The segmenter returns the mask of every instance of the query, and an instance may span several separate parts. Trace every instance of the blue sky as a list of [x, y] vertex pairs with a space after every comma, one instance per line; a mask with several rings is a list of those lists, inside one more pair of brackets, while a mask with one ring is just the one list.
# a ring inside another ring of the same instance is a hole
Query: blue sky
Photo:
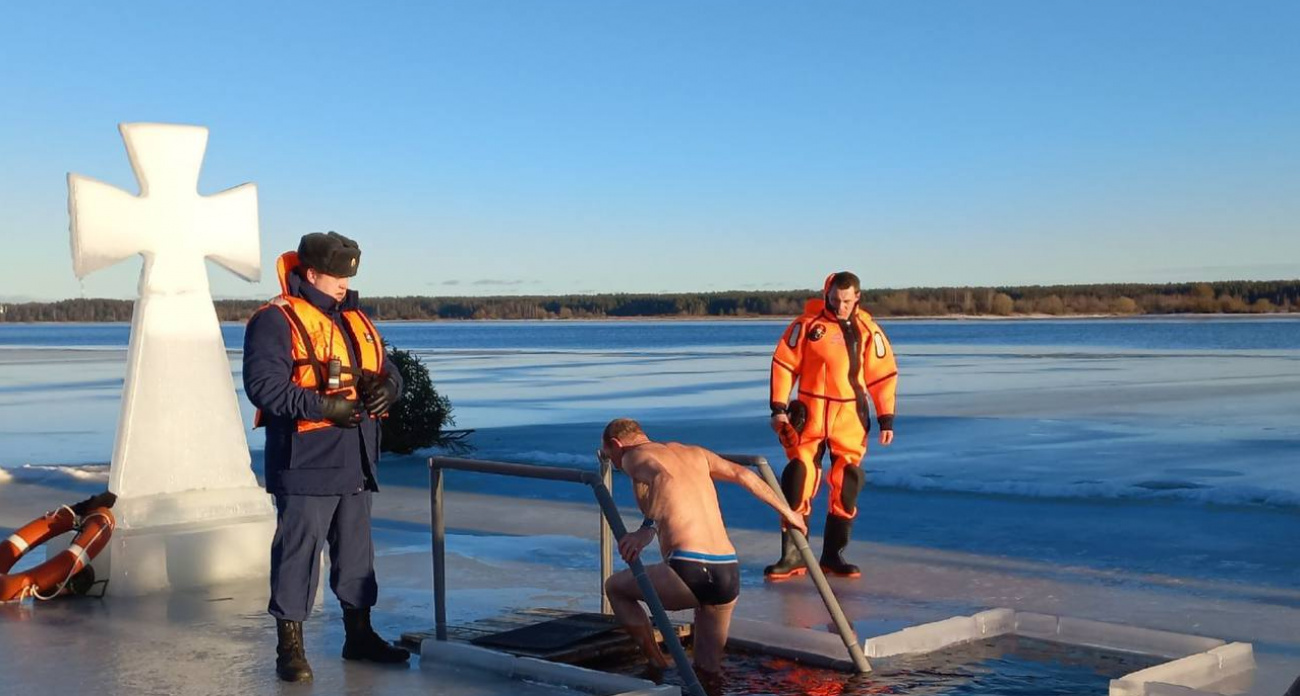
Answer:
[[71, 171], [136, 190], [116, 124], [125, 121], [195, 123], [212, 129], [200, 190], [208, 194], [251, 180], [259, 186], [264, 281], [252, 286], [210, 265], [215, 295], [257, 297], [273, 294], [273, 259], [306, 232], [335, 229], [360, 241], [364, 259], [356, 285], [364, 294], [506, 294], [715, 290], [813, 287], [829, 270], [852, 269], [873, 287], [1300, 278], [1300, 3], [1204, 0], [867, 2], [465, 0], [410, 4], [243, 3], [9, 3], [0, 9], [0, 237], [11, 264], [0, 282], [0, 298], [131, 297], [141, 265], [135, 259], [77, 282], [69, 258], [65, 175]]

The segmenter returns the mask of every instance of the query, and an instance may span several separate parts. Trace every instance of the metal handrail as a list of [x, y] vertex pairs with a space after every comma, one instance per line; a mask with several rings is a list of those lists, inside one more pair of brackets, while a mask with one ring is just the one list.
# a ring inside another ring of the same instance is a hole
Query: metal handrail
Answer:
[[[607, 595], [605, 584], [608, 579], [613, 573], [613, 561], [614, 541], [612, 531], [602, 514], [598, 519], [600, 547], [600, 573], [599, 591], [601, 602], [601, 613], [609, 615], [613, 614], [612, 606]], [[604, 486], [612, 491], [613, 487], [612, 478], [613, 464], [607, 459], [597, 458], [598, 471]]]
[[[789, 531], [806, 565], [808, 574], [813, 581], [831, 617], [855, 667], [859, 673], [871, 672], [872, 668], [864, 653], [863, 648], [854, 630], [845, 615], [808, 543], [807, 536], [792, 527]], [[780, 484], [766, 458], [761, 456], [720, 454], [725, 459], [746, 466], [757, 468], [761, 476], [779, 497], [784, 497]]]
[[[610, 491], [602, 477], [595, 472], [511, 463], [443, 457], [431, 457], [428, 462], [430, 474], [431, 516], [435, 605], [436, 639], [447, 641], [446, 618], [445, 538], [442, 500], [443, 488], [443, 472], [447, 469], [586, 484], [590, 487], [615, 538], [621, 540], [627, 531]], [[696, 696], [706, 696], [695, 674], [672, 624], [639, 557], [628, 562], [654, 621], [668, 646], [688, 692]]]
[[[869, 673], [872, 669], [856, 633], [844, 613], [811, 549], [806, 536], [796, 530], [789, 530], [792, 534], [797, 548], [804, 560], [808, 573], [819, 593], [846, 648], [851, 662], [859, 673]], [[761, 476], [779, 497], [785, 497], [773, 470], [765, 457], [754, 455], [720, 454], [724, 459], [759, 470]], [[608, 525], [602, 524], [601, 582], [602, 610], [609, 605], [604, 593], [604, 582], [612, 573], [612, 555], [607, 548]], [[611, 487], [609, 467], [601, 462], [600, 474], [607, 487]]]

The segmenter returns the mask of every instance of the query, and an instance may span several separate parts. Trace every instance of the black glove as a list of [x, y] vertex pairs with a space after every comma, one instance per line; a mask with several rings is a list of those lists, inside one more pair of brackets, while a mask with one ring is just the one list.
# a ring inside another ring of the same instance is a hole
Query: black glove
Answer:
[[399, 394], [397, 383], [386, 375], [373, 372], [366, 372], [359, 382], [361, 397], [367, 411], [373, 416], [378, 417], [387, 412], [398, 399]]
[[791, 426], [801, 434], [806, 425], [808, 416], [808, 409], [806, 404], [795, 399], [787, 408], [787, 413]]
[[342, 395], [330, 395], [322, 397], [321, 409], [323, 418], [341, 428], [353, 428], [358, 426], [361, 420], [360, 402], [349, 399]]
[[807, 418], [807, 406], [802, 402], [797, 400], [790, 403], [784, 412], [789, 422], [782, 425], [778, 431], [778, 438], [783, 447], [792, 449], [798, 446], [801, 434], [806, 424]]
[[116, 500], [116, 495], [110, 492], [106, 491], [72, 505], [71, 508], [77, 517], [82, 517], [92, 510], [99, 508], [111, 508], [114, 504]]

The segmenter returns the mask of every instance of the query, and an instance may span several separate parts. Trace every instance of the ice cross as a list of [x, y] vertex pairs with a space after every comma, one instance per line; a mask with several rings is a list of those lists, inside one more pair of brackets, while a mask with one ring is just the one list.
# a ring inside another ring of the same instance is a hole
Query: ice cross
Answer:
[[121, 414], [110, 472], [110, 489], [123, 498], [256, 486], [228, 359], [210, 294], [205, 259], [210, 259], [251, 282], [261, 278], [256, 186], [248, 183], [211, 196], [201, 196], [196, 189], [208, 138], [207, 128], [182, 125], [137, 123], [119, 125], [141, 193], [137, 196], [75, 173], [68, 176], [71, 243], [75, 274], [80, 278], [139, 253], [145, 259], [134, 310]]

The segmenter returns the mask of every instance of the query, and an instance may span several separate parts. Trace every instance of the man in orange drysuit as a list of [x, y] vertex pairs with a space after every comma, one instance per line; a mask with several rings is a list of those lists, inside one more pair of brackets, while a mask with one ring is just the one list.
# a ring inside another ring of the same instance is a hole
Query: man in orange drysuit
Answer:
[[[850, 272], [838, 272], [827, 277], [822, 298], [809, 300], [802, 315], [792, 322], [775, 349], [771, 371], [771, 425], [781, 441], [789, 461], [782, 475], [782, 488], [792, 510], [807, 517], [811, 511], [811, 500], [820, 485], [822, 453], [829, 447], [831, 460], [829, 501], [820, 566], [826, 573], [848, 577], [860, 577], [860, 568], [845, 561], [842, 554], [850, 538], [857, 498], [865, 481], [861, 466], [870, 429], [868, 397], [874, 406], [881, 431], [879, 441], [883, 446], [892, 443], [897, 377], [895, 357], [881, 328], [859, 307], [860, 279]], [[780, 580], [806, 573], [806, 566], [787, 530], [783, 534], [781, 559], [764, 570], [767, 579]], [[789, 400], [797, 381], [797, 399]]]

